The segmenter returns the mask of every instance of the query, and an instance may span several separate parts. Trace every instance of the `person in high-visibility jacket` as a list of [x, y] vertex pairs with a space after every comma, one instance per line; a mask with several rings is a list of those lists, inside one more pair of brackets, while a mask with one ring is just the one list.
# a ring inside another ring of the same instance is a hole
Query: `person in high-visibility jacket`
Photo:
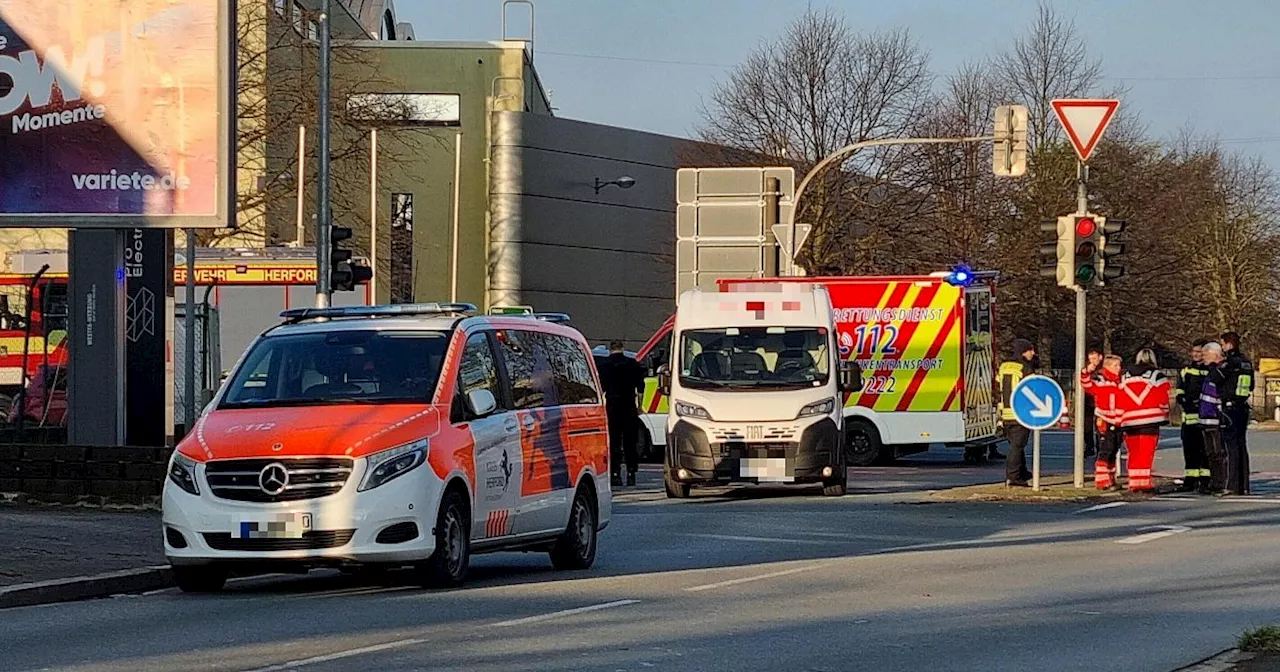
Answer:
[[1180, 371], [1179, 384], [1175, 391], [1175, 399], [1181, 414], [1180, 432], [1184, 458], [1184, 481], [1179, 491], [1185, 492], [1207, 491], [1209, 486], [1210, 470], [1204, 447], [1204, 436], [1199, 423], [1199, 408], [1201, 391], [1204, 379], [1208, 372], [1203, 362], [1203, 346], [1208, 342], [1202, 338], [1194, 343], [1191, 350], [1191, 363]]
[[1138, 354], [1134, 364], [1123, 376], [1117, 396], [1117, 405], [1120, 410], [1120, 423], [1129, 457], [1128, 471], [1128, 489], [1133, 492], [1151, 492], [1154, 488], [1152, 469], [1159, 438], [1160, 427], [1169, 421], [1171, 384], [1168, 378], [1158, 370], [1156, 356], [1151, 349], [1143, 349]]
[[1198, 416], [1199, 424], [1202, 431], [1205, 452], [1210, 471], [1210, 476], [1207, 485], [1202, 491], [1208, 494], [1224, 494], [1227, 483], [1228, 463], [1221, 432], [1222, 410], [1220, 391], [1226, 384], [1226, 377], [1223, 371], [1224, 354], [1220, 343], [1210, 341], [1202, 347], [1202, 354], [1206, 375], [1202, 383]]
[[1222, 334], [1225, 361], [1222, 368], [1226, 379], [1224, 388], [1220, 391], [1224, 416], [1227, 421], [1223, 427], [1223, 441], [1228, 461], [1228, 469], [1226, 490], [1228, 494], [1243, 495], [1250, 493], [1250, 462], [1247, 447], [1247, 430], [1251, 414], [1250, 401], [1254, 384], [1254, 375], [1252, 363], [1240, 350], [1240, 335], [1234, 331]]
[[1033, 373], [1035, 369], [1036, 350], [1034, 344], [1025, 339], [1015, 339], [1013, 343], [1013, 359], [1002, 363], [998, 369], [997, 380], [1000, 391], [1000, 417], [1009, 446], [1006, 461], [1006, 485], [1012, 487], [1030, 487], [1029, 481], [1031, 477], [1026, 465], [1025, 448], [1030, 436], [1030, 430], [1018, 423], [1014, 415], [1011, 396], [1014, 388], [1024, 377]]
[[[1107, 355], [1102, 359], [1100, 368], [1089, 367], [1080, 373], [1080, 383], [1089, 397], [1094, 400], [1098, 441], [1098, 449], [1095, 464], [1095, 487], [1100, 490], [1112, 490], [1116, 488], [1115, 477], [1116, 459], [1121, 448], [1122, 436], [1119, 425], [1120, 414], [1116, 404], [1116, 397], [1122, 377], [1122, 359], [1116, 355]], [[1085, 428], [1090, 432], [1094, 428]]]

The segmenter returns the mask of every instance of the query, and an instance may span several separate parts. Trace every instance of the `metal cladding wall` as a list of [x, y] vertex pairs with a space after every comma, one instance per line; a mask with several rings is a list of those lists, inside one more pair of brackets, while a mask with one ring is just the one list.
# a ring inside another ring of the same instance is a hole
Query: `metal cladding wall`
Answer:
[[[530, 305], [540, 311], [570, 313], [576, 326], [595, 344], [618, 338], [635, 348], [644, 343], [674, 310], [674, 236], [676, 167], [685, 140], [631, 130], [520, 112], [495, 112], [490, 187], [489, 305]], [[613, 184], [595, 192], [595, 179], [608, 182], [623, 176], [635, 178], [635, 186], [624, 190]]]

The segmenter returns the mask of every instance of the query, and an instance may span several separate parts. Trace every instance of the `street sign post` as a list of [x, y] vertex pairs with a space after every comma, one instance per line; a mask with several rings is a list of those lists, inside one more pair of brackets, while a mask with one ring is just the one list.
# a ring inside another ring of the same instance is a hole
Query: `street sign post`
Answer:
[[1051, 101], [1053, 108], [1081, 162], [1086, 164], [1118, 108], [1119, 101], [1114, 99], [1059, 99]]
[[1036, 491], [1040, 491], [1040, 470], [1041, 460], [1040, 431], [1048, 428], [1057, 423], [1065, 407], [1065, 396], [1060, 386], [1051, 378], [1040, 375], [1032, 375], [1022, 379], [1011, 391], [1011, 404], [1017, 423], [1033, 431], [1033, 449], [1032, 488]]

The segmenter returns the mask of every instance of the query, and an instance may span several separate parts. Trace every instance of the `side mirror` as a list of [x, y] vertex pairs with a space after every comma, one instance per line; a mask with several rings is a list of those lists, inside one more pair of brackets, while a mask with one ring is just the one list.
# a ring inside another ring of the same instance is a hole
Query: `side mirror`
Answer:
[[855, 393], [861, 391], [864, 384], [861, 367], [854, 361], [845, 360], [841, 362], [839, 385], [841, 392], [848, 393]]
[[467, 410], [472, 417], [477, 418], [481, 418], [489, 416], [497, 410], [497, 400], [489, 389], [476, 389], [469, 392], [466, 397]]
[[659, 366], [657, 370], [658, 382], [658, 389], [663, 396], [670, 396], [672, 381], [670, 367], [665, 364]]

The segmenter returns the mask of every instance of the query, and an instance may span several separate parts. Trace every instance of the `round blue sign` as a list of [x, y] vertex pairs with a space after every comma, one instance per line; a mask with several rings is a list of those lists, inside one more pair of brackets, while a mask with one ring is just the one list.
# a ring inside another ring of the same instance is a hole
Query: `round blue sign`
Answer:
[[1010, 401], [1016, 420], [1026, 428], [1034, 430], [1046, 429], [1056, 424], [1065, 408], [1065, 394], [1056, 381], [1048, 377], [1040, 375], [1032, 375], [1024, 378], [1015, 385], [1010, 396]]

